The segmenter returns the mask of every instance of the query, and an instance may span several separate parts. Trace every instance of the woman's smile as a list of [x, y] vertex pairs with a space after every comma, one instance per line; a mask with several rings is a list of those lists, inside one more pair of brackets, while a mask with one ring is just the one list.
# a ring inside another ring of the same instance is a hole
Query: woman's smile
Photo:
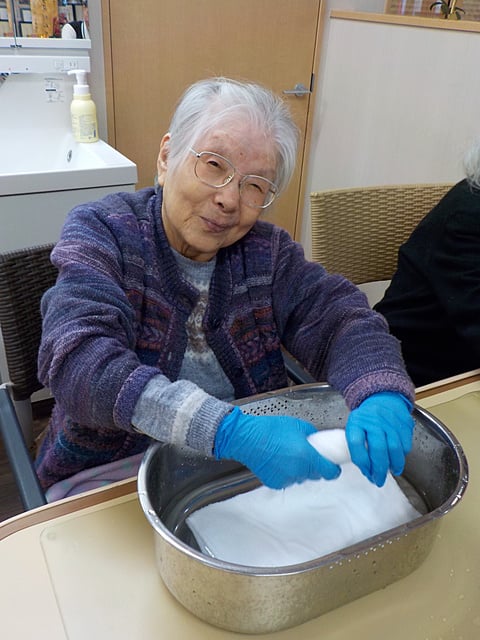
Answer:
[[210, 231], [214, 233], [223, 233], [234, 227], [234, 225], [227, 223], [223, 223], [219, 221], [214, 220], [214, 219], [203, 216], [199, 216], [201, 220], [207, 228]]

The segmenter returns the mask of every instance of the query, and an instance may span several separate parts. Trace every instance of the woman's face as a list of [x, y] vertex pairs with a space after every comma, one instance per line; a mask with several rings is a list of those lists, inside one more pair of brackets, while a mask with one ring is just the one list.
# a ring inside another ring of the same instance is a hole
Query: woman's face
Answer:
[[220, 248], [229, 246], [244, 236], [256, 222], [263, 209], [250, 207], [240, 200], [239, 184], [243, 174], [254, 174], [274, 181], [276, 170], [275, 154], [273, 144], [249, 124], [237, 124], [224, 126], [207, 134], [196, 143], [195, 152], [209, 151], [220, 154], [230, 161], [237, 171], [230, 183], [221, 188], [214, 188], [202, 183], [194, 173], [196, 158], [192, 153], [173, 171], [168, 168], [169, 133], [162, 139], [158, 161], [158, 180], [163, 189], [162, 219], [169, 243], [176, 251], [193, 260], [208, 261], [214, 257]]

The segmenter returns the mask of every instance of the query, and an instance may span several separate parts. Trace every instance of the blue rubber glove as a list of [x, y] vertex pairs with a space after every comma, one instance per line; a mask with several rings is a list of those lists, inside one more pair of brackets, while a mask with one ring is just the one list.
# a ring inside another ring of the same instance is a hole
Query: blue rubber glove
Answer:
[[346, 426], [346, 436], [349, 449], [352, 460], [369, 480], [381, 488], [385, 482], [387, 473], [390, 469], [394, 475], [400, 475], [404, 469], [405, 457], [411, 449], [414, 421], [411, 415], [412, 405], [402, 394], [393, 392], [380, 392], [368, 397], [355, 409], [350, 413]]
[[308, 479], [335, 479], [342, 473], [340, 467], [320, 455], [312, 445], [307, 441], [307, 437], [317, 431], [311, 423], [288, 416], [257, 416], [244, 414], [236, 407], [220, 423], [215, 439], [214, 454], [217, 459], [233, 459], [245, 465], [267, 486], [274, 489], [280, 489]]

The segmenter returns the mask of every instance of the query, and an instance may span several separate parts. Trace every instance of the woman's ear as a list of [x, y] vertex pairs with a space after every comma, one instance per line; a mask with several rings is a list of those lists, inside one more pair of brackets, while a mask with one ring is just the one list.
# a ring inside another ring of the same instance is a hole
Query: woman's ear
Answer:
[[167, 165], [169, 150], [170, 136], [169, 132], [163, 136], [160, 146], [160, 149], [157, 161], [157, 176], [158, 184], [163, 187], [164, 185], [165, 176], [167, 169]]

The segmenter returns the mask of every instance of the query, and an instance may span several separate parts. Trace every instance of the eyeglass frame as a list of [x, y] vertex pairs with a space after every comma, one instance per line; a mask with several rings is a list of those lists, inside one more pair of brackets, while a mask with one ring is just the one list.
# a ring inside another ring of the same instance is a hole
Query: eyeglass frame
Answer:
[[[189, 152], [195, 156], [196, 160], [194, 168], [194, 174], [199, 181], [208, 186], [216, 189], [220, 189], [230, 184], [236, 174], [242, 176], [239, 186], [240, 199], [242, 196], [242, 186], [246, 178], [258, 178], [268, 183], [273, 189], [268, 190], [272, 197], [271, 201], [263, 205], [255, 205], [244, 201], [244, 204], [250, 207], [260, 209], [265, 209], [272, 205], [278, 194], [278, 186], [267, 178], [254, 174], [244, 174], [237, 170], [230, 160], [215, 152], [211, 152], [206, 150], [199, 152], [189, 146]], [[232, 172], [221, 185], [215, 185], [207, 182], [198, 176], [196, 169], [198, 161], [205, 154], [217, 157], [225, 162], [232, 168]]]

